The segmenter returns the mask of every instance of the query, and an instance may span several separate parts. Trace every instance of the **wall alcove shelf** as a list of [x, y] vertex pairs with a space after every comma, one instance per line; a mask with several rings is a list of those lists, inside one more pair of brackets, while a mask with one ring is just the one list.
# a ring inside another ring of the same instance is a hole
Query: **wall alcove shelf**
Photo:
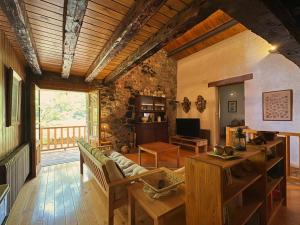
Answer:
[[282, 205], [286, 205], [285, 144], [284, 138], [276, 138], [275, 140], [259, 146], [253, 145], [247, 145], [247, 151], [242, 153], [240, 159], [227, 161], [207, 155], [206, 152], [186, 159], [186, 178], [187, 198], [186, 206], [187, 224], [192, 225], [203, 225], [207, 224], [224, 225], [269, 225]]

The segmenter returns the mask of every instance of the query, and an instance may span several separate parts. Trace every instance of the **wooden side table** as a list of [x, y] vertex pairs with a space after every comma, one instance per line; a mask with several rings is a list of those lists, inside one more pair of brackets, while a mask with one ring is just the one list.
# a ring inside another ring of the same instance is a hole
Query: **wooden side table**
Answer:
[[185, 209], [185, 190], [182, 184], [179, 188], [178, 193], [167, 197], [164, 197], [160, 200], [152, 199], [144, 193], [143, 188], [143, 183], [136, 183], [128, 187], [128, 196], [129, 200], [128, 207], [128, 225], [135, 225], [135, 207], [136, 201], [154, 221], [154, 225], [163, 225], [165, 216], [171, 213], [175, 213]]
[[176, 155], [177, 164], [176, 165], [178, 169], [179, 165], [180, 155], [180, 150], [179, 146], [170, 144], [169, 143], [159, 142], [153, 142], [151, 143], [143, 144], [138, 146], [138, 152], [139, 158], [138, 156], [139, 161], [139, 165], [141, 165], [141, 151], [142, 151], [146, 152], [155, 156], [155, 168], [158, 168], [159, 158], [160, 154], [171, 151], [176, 151], [177, 154]]

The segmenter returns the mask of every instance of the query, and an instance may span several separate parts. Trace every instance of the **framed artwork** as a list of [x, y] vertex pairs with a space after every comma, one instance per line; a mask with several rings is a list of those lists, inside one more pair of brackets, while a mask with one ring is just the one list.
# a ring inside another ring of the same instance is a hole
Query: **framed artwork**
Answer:
[[228, 101], [228, 112], [231, 113], [236, 113], [237, 111], [237, 101]]
[[284, 90], [267, 92], [263, 92], [262, 96], [263, 116], [263, 120], [266, 121], [291, 121], [292, 119], [293, 103], [293, 91], [289, 89], [290, 90]]
[[4, 83], [5, 81], [5, 115], [6, 127], [10, 127], [12, 125], [21, 123], [20, 122], [21, 98], [22, 79], [21, 78], [13, 69], [5, 66], [4, 68], [5, 74]]

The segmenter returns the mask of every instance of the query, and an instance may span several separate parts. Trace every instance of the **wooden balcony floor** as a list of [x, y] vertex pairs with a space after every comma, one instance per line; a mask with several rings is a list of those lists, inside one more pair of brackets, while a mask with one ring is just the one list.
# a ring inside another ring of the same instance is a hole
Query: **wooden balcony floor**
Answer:
[[[107, 225], [106, 212], [106, 200], [104, 195], [87, 169], [84, 169], [84, 175], [80, 177], [79, 168], [79, 162], [73, 162], [71, 163], [61, 164], [47, 167], [43, 167], [38, 177], [25, 184], [20, 193], [8, 219], [7, 225], [42, 225], [46, 224], [65, 225]], [[273, 225], [300, 225], [300, 187], [296, 184], [289, 184], [288, 189], [288, 207], [280, 209], [280, 213], [274, 220]], [[117, 210], [115, 214], [115, 225], [127, 225], [127, 210], [124, 206], [121, 210]], [[154, 223], [139, 208], [137, 223], [139, 225], [150, 225]], [[172, 166], [175, 162], [172, 155], [167, 155], [163, 157], [163, 166]], [[143, 157], [143, 163], [147, 165], [151, 166], [153, 158], [151, 155], [145, 154]], [[182, 218], [182, 214], [181, 220], [177, 218], [165, 224], [179, 225], [183, 225]], [[182, 151], [180, 165], [184, 164], [184, 158], [188, 155], [192, 155], [192, 152], [186, 151]], [[129, 154], [128, 157], [137, 160], [137, 154]]]
[[75, 148], [61, 149], [50, 151], [42, 151], [41, 156], [41, 165], [42, 167], [47, 166], [55, 165], [59, 164], [72, 162], [79, 161], [80, 159], [80, 155], [78, 147], [73, 147]]

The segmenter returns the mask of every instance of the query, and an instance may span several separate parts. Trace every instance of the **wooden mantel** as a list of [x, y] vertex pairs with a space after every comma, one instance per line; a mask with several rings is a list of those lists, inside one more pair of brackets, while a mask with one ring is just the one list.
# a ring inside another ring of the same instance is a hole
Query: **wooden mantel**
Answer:
[[252, 74], [248, 74], [240, 76], [233, 77], [226, 79], [221, 80], [208, 83], [208, 87], [219, 87], [229, 85], [235, 84], [242, 83], [245, 81], [253, 79], [253, 74], [251, 73]]

